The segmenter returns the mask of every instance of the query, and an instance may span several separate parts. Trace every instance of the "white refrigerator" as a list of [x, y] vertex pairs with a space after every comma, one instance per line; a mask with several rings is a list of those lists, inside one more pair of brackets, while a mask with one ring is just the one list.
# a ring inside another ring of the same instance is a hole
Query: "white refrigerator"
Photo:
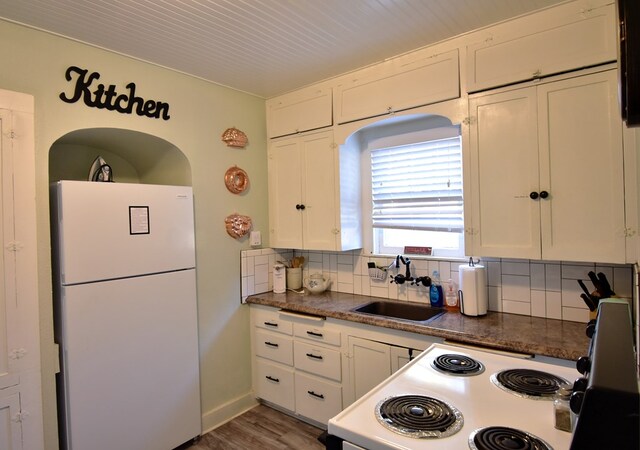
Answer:
[[52, 185], [51, 194], [55, 338], [60, 347], [61, 371], [58, 377], [59, 424], [62, 448], [74, 450], [169, 450], [201, 434], [201, 422], [196, 290], [193, 200], [191, 187], [76, 181], [61, 181]]

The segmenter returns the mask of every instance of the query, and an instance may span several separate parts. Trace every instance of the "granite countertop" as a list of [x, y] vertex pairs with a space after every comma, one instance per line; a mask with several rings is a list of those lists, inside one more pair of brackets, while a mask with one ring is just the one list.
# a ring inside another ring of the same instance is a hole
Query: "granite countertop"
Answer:
[[279, 294], [268, 292], [247, 297], [247, 303], [270, 306], [297, 312], [317, 315], [421, 334], [434, 336], [457, 342], [515, 352], [548, 356], [572, 360], [587, 354], [589, 340], [585, 334], [585, 324], [581, 323], [510, 314], [491, 312], [482, 317], [466, 317], [455, 311], [446, 313], [430, 321], [426, 324], [352, 312], [354, 308], [374, 300], [387, 300], [378, 298], [335, 292], [325, 292], [321, 294], [298, 294], [294, 292]]

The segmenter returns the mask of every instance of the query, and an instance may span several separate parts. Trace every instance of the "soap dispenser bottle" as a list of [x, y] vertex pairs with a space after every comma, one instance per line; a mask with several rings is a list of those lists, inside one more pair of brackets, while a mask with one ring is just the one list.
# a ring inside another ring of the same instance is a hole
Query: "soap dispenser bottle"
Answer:
[[432, 307], [443, 307], [443, 296], [444, 298], [443, 290], [438, 271], [433, 271], [432, 278], [432, 283], [430, 289], [430, 303]]

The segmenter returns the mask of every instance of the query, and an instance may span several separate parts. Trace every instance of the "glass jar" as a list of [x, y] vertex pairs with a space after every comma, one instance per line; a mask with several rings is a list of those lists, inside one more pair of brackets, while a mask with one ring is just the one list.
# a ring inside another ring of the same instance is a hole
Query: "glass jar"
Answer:
[[555, 428], [563, 431], [572, 432], [572, 423], [571, 412], [569, 402], [573, 387], [571, 384], [566, 384], [562, 383], [559, 387], [554, 397], [553, 403], [555, 423]]

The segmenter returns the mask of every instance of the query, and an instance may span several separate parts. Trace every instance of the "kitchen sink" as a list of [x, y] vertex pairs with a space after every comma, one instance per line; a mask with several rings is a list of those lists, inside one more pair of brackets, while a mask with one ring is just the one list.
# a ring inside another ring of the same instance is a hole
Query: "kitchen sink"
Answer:
[[354, 312], [407, 320], [420, 322], [424, 322], [432, 320], [440, 316], [446, 312], [444, 309], [432, 307], [427, 305], [412, 303], [407, 303], [383, 301], [374, 301], [351, 310]]

